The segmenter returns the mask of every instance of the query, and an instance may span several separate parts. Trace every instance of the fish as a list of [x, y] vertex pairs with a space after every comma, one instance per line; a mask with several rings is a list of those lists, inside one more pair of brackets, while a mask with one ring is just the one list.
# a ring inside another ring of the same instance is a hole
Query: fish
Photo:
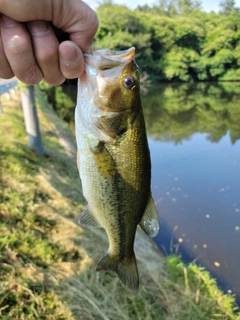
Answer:
[[148, 236], [153, 237], [157, 235], [159, 229], [158, 214], [151, 192], [151, 163], [144, 118], [141, 102], [140, 87], [140, 75], [139, 68], [135, 60], [135, 47], [126, 50], [118, 51], [107, 49], [96, 49], [90, 54], [84, 54], [85, 66], [84, 74], [78, 80], [77, 104], [75, 110], [75, 125], [77, 145], [77, 163], [82, 186], [82, 192], [88, 204], [78, 220], [80, 224], [105, 229], [109, 243], [109, 248], [100, 260], [95, 271], [112, 271], [116, 273], [127, 290], [133, 293], [137, 293], [139, 288], [139, 278], [136, 257], [134, 251], [134, 243], [137, 226], [141, 227]]

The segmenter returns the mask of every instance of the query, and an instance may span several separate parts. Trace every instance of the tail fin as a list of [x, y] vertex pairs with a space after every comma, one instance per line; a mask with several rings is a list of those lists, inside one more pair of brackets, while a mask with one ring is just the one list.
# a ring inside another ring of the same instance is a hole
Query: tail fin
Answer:
[[116, 259], [118, 258], [116, 257], [112, 257], [107, 253], [106, 253], [99, 262], [97, 266], [96, 271], [108, 270], [117, 273], [120, 279], [128, 291], [129, 291], [136, 294], [138, 292], [139, 284], [139, 280], [137, 267], [135, 255], [134, 252], [131, 257], [126, 258], [120, 261]]

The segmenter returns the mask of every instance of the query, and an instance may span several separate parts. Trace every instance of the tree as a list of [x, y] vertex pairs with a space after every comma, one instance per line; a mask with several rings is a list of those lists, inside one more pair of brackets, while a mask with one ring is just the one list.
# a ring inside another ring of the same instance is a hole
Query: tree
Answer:
[[123, 5], [117, 5], [110, 0], [104, 2], [97, 8], [100, 24], [95, 40], [95, 46], [100, 47], [107, 47], [112, 49], [121, 50], [132, 46], [136, 47], [136, 58], [141, 70], [146, 72], [154, 80], [166, 81], [229, 80], [239, 80], [240, 74], [240, 11], [236, 8], [234, 0], [222, 0], [222, 13], [207, 13], [200, 10], [202, 3], [198, 0], [159, 0], [157, 4], [153, 6], [148, 5], [140, 6], [134, 11]]
[[220, 14], [226, 15], [226, 16], [230, 14], [233, 10], [235, 10], [239, 12], [239, 7], [238, 9], [235, 5], [235, 0], [224, 0], [222, 1], [221, 1], [219, 5], [221, 8], [220, 12], [222, 13]]
[[201, 9], [201, 1], [199, 0], [177, 0], [178, 12], [179, 14], [186, 15], [190, 14]]

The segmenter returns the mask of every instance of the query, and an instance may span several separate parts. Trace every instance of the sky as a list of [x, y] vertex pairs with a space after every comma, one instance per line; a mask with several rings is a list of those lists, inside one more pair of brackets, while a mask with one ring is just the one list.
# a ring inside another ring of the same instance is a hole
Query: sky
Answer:
[[[115, 3], [120, 4], [124, 4], [128, 6], [129, 8], [133, 9], [137, 7], [139, 5], [150, 4], [148, 5], [154, 4], [155, 1], [153, 0], [130, 0], [132, 1], [126, 0], [114, 0]], [[220, 0], [201, 0], [202, 4], [202, 9], [207, 12], [213, 11], [218, 12], [219, 9], [218, 4], [222, 1]], [[96, 8], [101, 1], [93, 0], [84, 0], [85, 2], [93, 8]], [[235, 2], [236, 6], [240, 7], [240, 0], [235, 0]]]

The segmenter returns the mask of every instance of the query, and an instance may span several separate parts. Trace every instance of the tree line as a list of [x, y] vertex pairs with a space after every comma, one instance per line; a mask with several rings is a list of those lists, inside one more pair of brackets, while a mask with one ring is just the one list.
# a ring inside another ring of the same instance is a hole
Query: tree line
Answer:
[[202, 10], [200, 0], [160, 0], [158, 4], [153, 6], [144, 5], [132, 10], [125, 6], [114, 4], [112, 0], [107, 0], [100, 4], [96, 11], [99, 18], [99, 28], [94, 41], [96, 47], [120, 50], [133, 46], [136, 48], [136, 59], [142, 72], [146, 72], [153, 81], [235, 81], [240, 80], [240, 9], [235, 6], [234, 0], [223, 0], [220, 4], [220, 11], [207, 13]]

